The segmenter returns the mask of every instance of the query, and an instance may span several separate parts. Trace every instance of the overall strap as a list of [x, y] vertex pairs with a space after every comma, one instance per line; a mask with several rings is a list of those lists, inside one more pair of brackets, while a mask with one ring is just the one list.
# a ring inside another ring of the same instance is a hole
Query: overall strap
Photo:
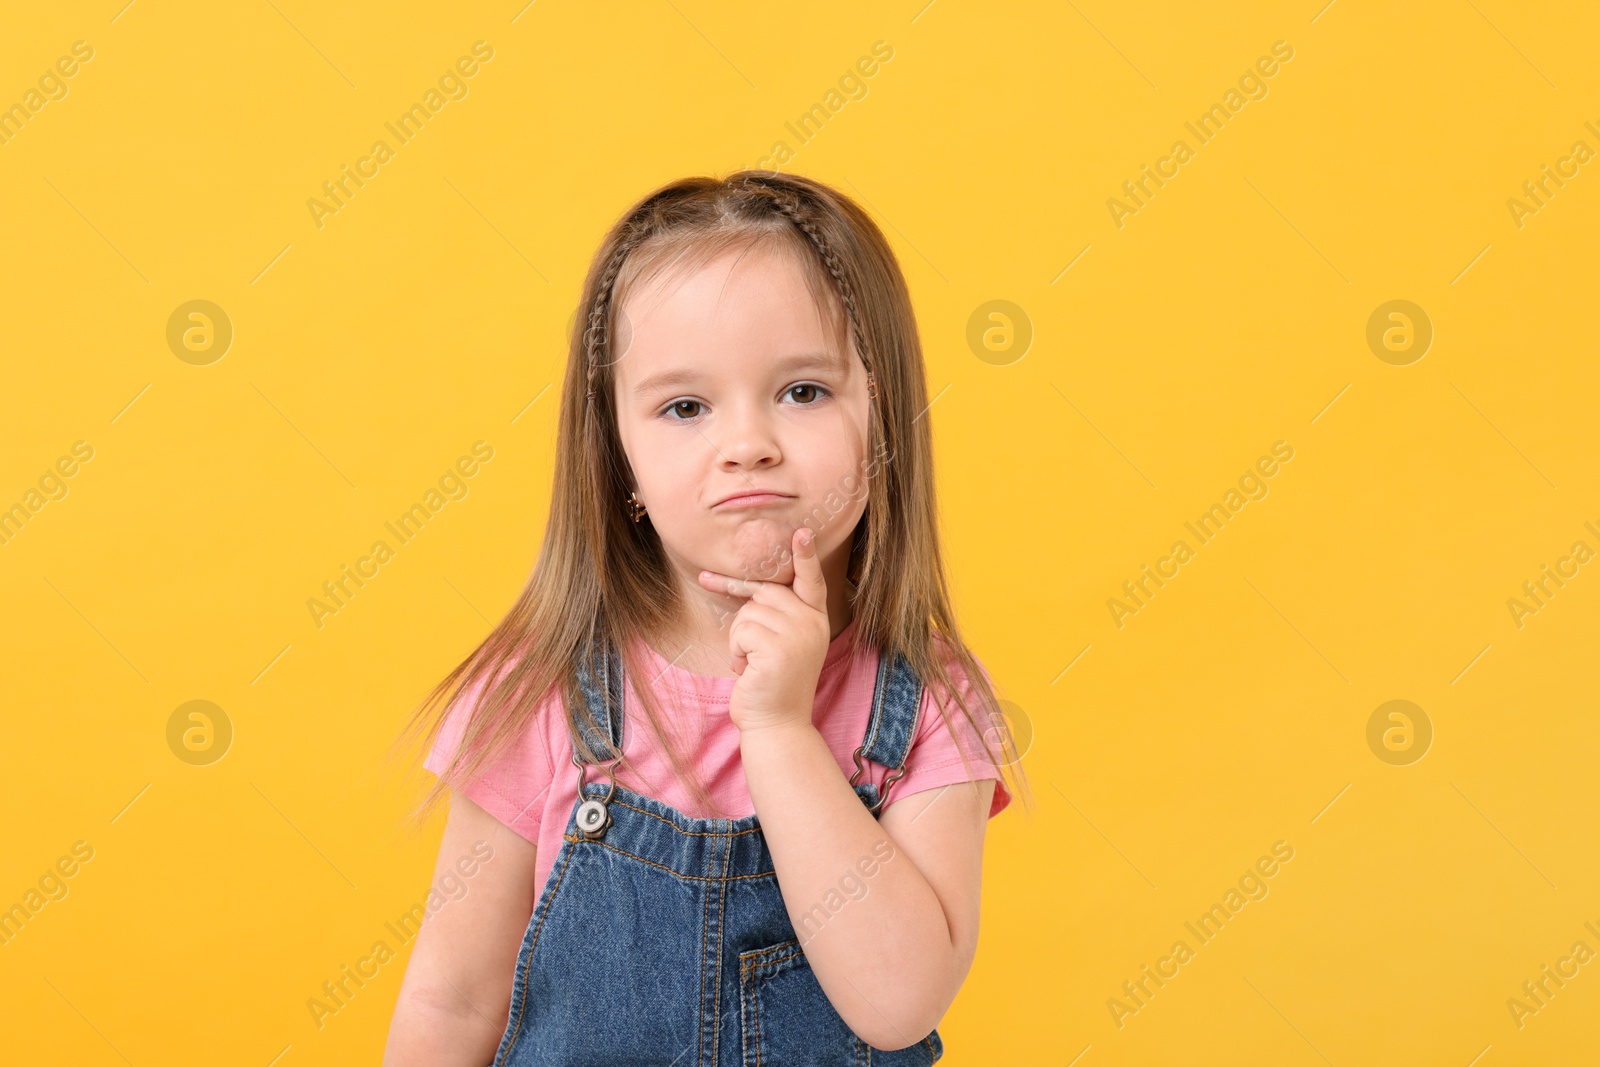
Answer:
[[[597, 736], [582, 718], [568, 720], [594, 751], [604, 760], [619, 758], [622, 753], [624, 717], [623, 712], [623, 673], [620, 658], [609, 641], [604, 641], [602, 655], [587, 660], [581, 653], [574, 663], [580, 687], [590, 710], [605, 732], [604, 738]], [[578, 762], [582, 757], [574, 743], [574, 761]]]
[[871, 712], [862, 743], [854, 752], [856, 771], [849, 782], [854, 785], [863, 771], [863, 758], [892, 769], [870, 807], [875, 812], [882, 806], [893, 783], [904, 774], [904, 766], [917, 728], [924, 687], [922, 682], [904, 655], [897, 652], [892, 658], [880, 655]]

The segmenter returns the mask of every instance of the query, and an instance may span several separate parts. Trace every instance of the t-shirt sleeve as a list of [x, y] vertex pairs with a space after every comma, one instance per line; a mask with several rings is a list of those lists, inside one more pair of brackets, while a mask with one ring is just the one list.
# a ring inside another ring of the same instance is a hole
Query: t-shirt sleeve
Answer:
[[[994, 779], [995, 785], [988, 817], [992, 818], [1006, 808], [1012, 799], [995, 760], [1000, 753], [986, 752], [984, 741], [959, 708], [952, 704], [948, 711], [960, 742], [959, 749], [934, 702], [933, 687], [924, 686], [916, 734], [906, 760], [904, 775], [890, 787], [886, 807], [912, 794], [961, 782]], [[969, 680], [956, 663], [947, 661], [953, 684], [981, 724], [986, 721], [984, 711], [978, 706]], [[990, 748], [997, 747], [998, 735], [991, 735]], [[962, 753], [967, 757], [967, 766], [962, 763]]]
[[[522, 736], [504, 753], [483, 766], [477, 777], [457, 790], [528, 841], [537, 842], [544, 806], [553, 778], [553, 762], [545, 739], [551, 705], [542, 706]], [[482, 682], [460, 694], [447, 713], [445, 722], [423, 766], [439, 776], [460, 744], [468, 712], [483, 687]]]

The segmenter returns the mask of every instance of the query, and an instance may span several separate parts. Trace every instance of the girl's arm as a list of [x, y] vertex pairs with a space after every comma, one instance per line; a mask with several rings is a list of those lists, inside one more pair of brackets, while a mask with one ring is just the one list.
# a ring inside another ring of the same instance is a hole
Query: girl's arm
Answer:
[[861, 802], [813, 721], [817, 680], [831, 639], [826, 583], [812, 530], [800, 525], [792, 535], [793, 583], [752, 581], [703, 570], [698, 580], [708, 590], [748, 598], [729, 627], [729, 647], [737, 677], [729, 711], [739, 730], [745, 779], [771, 854], [785, 905], [814, 975], [836, 1011], [855, 1034], [876, 1049], [908, 1048], [933, 1031], [959, 990], [973, 961], [977, 942], [983, 841], [995, 783], [990, 779], [917, 792], [890, 804], [876, 820]]
[[808, 722], [743, 731], [741, 746], [747, 782], [770, 849], [784, 901], [810, 966], [831, 1003], [854, 1033], [874, 1049], [893, 1050], [914, 1045], [934, 1029], [957, 994], [974, 960], [978, 935], [983, 840], [995, 782], [989, 779], [920, 792], [890, 804], [876, 821], [849, 786], [822, 735]]
[[439, 852], [434, 881], [457, 872], [458, 861], [481, 854], [482, 842], [488, 841], [494, 853], [465, 882], [465, 895], [448, 901], [425, 921], [418, 933], [394, 1012], [383, 1062], [384, 1067], [482, 1067], [492, 1061], [508, 1019], [517, 951], [536, 902], [533, 890], [536, 847], [467, 798], [455, 793]]

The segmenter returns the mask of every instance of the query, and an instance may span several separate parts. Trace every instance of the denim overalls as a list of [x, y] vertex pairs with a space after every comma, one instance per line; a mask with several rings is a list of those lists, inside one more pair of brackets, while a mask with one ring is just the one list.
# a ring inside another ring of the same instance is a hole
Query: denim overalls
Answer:
[[[580, 793], [518, 953], [508, 1024], [495, 1056], [494, 1067], [736, 1067], [840, 1067], [875, 1064], [884, 1067], [928, 1067], [943, 1055], [937, 1029], [907, 1048], [887, 1052], [873, 1049], [854, 1035], [828, 1000], [807, 962], [784, 903], [757, 815], [734, 819], [699, 819], [609, 781], [585, 782], [588, 766], [573, 748]], [[852, 787], [877, 818], [882, 802], [877, 785], [860, 781], [863, 757], [891, 769], [882, 794], [903, 774], [922, 696], [922, 683], [902, 655], [879, 663], [870, 719], [856, 756]], [[603, 692], [581, 661], [577, 670], [583, 694], [610, 741], [601, 741], [579, 720], [592, 751], [607, 754], [606, 776], [622, 754], [622, 675], [619, 658], [609, 644], [598, 663]]]

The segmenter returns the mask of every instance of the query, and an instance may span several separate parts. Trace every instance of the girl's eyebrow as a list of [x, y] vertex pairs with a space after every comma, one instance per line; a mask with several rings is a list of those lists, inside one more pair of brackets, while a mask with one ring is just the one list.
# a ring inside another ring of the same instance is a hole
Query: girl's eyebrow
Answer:
[[[699, 368], [681, 368], [660, 372], [644, 379], [633, 389], [636, 395], [660, 394], [670, 387], [691, 384], [700, 379], [705, 371]], [[808, 352], [787, 356], [774, 363], [775, 370], [782, 372], [809, 369], [836, 371], [840, 370], [838, 359], [830, 352]]]

